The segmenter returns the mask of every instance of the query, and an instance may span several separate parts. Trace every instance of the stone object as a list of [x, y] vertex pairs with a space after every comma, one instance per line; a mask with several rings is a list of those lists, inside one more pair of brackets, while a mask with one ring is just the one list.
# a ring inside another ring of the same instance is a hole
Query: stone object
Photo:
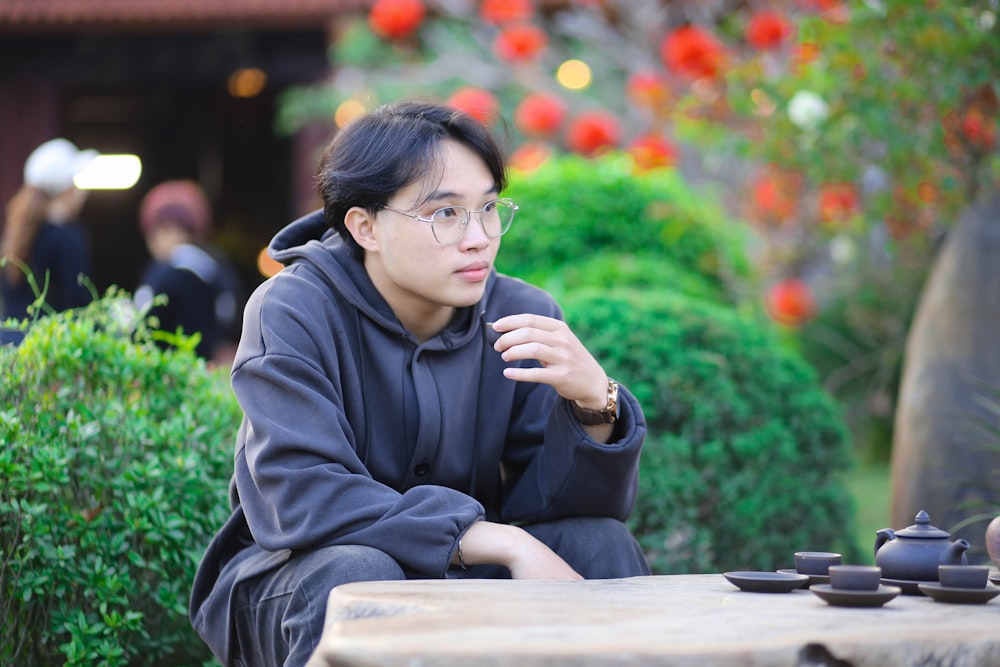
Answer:
[[996, 471], [1000, 468], [1000, 447], [990, 447], [988, 437], [977, 419], [997, 426], [998, 416], [982, 403], [984, 392], [996, 391], [1000, 370], [1000, 345], [997, 337], [1000, 321], [1000, 192], [994, 191], [966, 210], [949, 232], [930, 272], [908, 335], [895, 419], [891, 472], [892, 490], [891, 525], [904, 525], [918, 508], [925, 508], [940, 526], [969, 541], [971, 563], [986, 559], [981, 522], [952, 530], [971, 516], [997, 505]]

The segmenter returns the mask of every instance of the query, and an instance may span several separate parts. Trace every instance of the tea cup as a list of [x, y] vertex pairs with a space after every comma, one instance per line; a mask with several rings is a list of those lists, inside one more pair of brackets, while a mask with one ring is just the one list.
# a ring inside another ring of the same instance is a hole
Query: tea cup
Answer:
[[832, 565], [840, 565], [842, 561], [842, 556], [840, 553], [819, 551], [799, 551], [794, 554], [795, 559], [796, 571], [801, 574], [818, 575], [828, 575], [828, 568]]
[[828, 570], [831, 587], [835, 589], [862, 591], [873, 591], [879, 588], [881, 576], [881, 568], [877, 566], [859, 565], [831, 565]]
[[988, 580], [989, 566], [965, 565], [951, 565], [943, 564], [938, 566], [938, 575], [940, 586], [947, 588], [959, 588], [980, 589], [985, 588]]

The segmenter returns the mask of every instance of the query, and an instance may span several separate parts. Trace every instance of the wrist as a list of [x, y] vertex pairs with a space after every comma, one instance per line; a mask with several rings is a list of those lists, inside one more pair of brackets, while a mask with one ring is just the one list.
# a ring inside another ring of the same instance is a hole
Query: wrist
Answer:
[[618, 420], [619, 410], [618, 400], [619, 390], [618, 382], [609, 377], [606, 381], [606, 390], [599, 405], [595, 403], [583, 404], [575, 400], [570, 402], [570, 406], [576, 418], [584, 425], [611, 424]]

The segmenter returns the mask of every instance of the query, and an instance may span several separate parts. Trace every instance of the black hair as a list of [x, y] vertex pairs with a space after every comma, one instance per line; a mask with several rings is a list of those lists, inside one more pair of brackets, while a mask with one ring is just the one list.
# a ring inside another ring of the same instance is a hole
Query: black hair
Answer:
[[345, 215], [350, 208], [358, 206], [373, 214], [385, 206], [393, 194], [440, 168], [441, 142], [447, 139], [455, 140], [467, 147], [482, 158], [495, 181], [498, 193], [505, 189], [507, 181], [505, 158], [496, 140], [485, 125], [465, 112], [448, 106], [429, 102], [406, 101], [384, 105], [354, 120], [339, 132], [326, 149], [320, 162], [317, 182], [326, 221], [346, 242], [357, 259], [363, 257], [363, 251], [346, 228]]

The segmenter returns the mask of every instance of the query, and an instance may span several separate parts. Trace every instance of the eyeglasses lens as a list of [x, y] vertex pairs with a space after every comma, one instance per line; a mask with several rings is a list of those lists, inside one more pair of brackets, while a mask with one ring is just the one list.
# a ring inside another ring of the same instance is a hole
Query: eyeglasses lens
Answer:
[[[448, 244], [458, 242], [464, 235], [469, 219], [470, 214], [468, 210], [462, 207], [447, 207], [435, 211], [431, 217], [434, 234], [440, 243]], [[478, 217], [487, 236], [494, 238], [501, 236], [509, 230], [517, 207], [511, 203], [497, 200], [489, 203], [482, 209], [472, 212]]]

